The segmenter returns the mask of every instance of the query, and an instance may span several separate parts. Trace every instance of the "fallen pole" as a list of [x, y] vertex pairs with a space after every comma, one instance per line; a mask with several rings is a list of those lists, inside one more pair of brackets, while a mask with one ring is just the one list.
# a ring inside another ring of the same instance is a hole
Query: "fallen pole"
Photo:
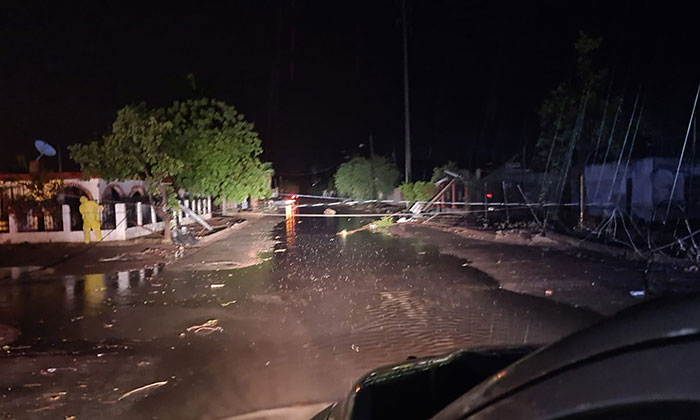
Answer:
[[181, 203], [179, 203], [180, 208], [189, 216], [193, 218], [194, 220], [202, 226], [209, 231], [213, 230], [212, 226], [209, 224], [203, 219], [198, 215], [186, 206]]

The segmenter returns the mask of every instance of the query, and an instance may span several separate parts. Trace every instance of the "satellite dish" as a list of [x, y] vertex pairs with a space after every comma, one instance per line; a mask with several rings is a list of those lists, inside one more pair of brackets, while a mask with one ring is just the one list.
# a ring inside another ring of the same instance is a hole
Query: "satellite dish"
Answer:
[[56, 154], [56, 150], [52, 146], [45, 142], [41, 140], [37, 139], [34, 143], [37, 150], [40, 154], [36, 159], [38, 162], [40, 158], [45, 155], [46, 156], [55, 156]]

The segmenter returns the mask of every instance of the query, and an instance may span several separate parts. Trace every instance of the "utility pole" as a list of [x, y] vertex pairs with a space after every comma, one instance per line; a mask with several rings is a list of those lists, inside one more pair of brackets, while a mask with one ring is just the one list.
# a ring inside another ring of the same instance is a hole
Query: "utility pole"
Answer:
[[669, 198], [666, 212], [663, 223], [665, 224], [669, 216], [671, 207], [673, 200], [674, 195], [677, 184], [678, 176], [681, 168], [684, 155], [686, 148], [689, 135], [693, 120], [694, 120], [698, 98], [700, 95], [700, 83], [696, 94], [691, 114], [690, 119], [686, 133], [685, 138], [679, 159], [677, 168], [671, 190]]
[[405, 182], [411, 182], [411, 152], [410, 129], [409, 87], [408, 72], [408, 58], [407, 35], [406, 0], [402, 0], [403, 43], [403, 64], [404, 86], [404, 110], [405, 122], [404, 126], [405, 134]]
[[377, 199], [378, 197], [377, 195], [376, 180], [374, 168], [374, 152], [373, 139], [373, 135], [369, 134], [370, 156], [370, 169], [371, 185], [371, 189], [372, 199]]

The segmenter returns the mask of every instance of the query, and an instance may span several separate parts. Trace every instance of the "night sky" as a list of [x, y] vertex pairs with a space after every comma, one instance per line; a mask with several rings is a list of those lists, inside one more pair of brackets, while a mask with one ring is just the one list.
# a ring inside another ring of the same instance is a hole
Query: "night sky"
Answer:
[[[282, 176], [332, 169], [348, 155], [367, 153], [368, 136], [373, 135], [376, 152], [391, 157], [395, 153], [399, 166], [403, 167], [403, 110], [400, 0], [352, 0], [137, 2], [31, 2], [3, 1], [0, 7], [0, 139], [5, 151], [0, 158], [0, 172], [8, 169], [18, 152], [34, 158], [33, 139], [40, 138], [64, 149], [64, 169], [77, 169], [66, 156], [65, 145], [94, 139], [107, 131], [119, 107], [143, 101], [156, 107], [192, 95], [188, 75], [193, 75], [197, 91], [233, 104], [254, 123], [261, 136], [266, 158]], [[580, 30], [605, 37], [598, 64], [615, 70], [614, 90], [631, 98], [643, 84], [646, 104], [644, 125], [649, 153], [673, 153], [683, 139], [700, 75], [700, 24], [694, 10], [680, 2], [628, 1], [509, 1], [409, 0], [409, 59], [414, 178], [422, 178], [431, 167], [452, 159], [469, 168], [501, 162], [535, 143], [540, 130], [536, 111], [549, 89], [573, 76], [574, 66], [573, 44]]]

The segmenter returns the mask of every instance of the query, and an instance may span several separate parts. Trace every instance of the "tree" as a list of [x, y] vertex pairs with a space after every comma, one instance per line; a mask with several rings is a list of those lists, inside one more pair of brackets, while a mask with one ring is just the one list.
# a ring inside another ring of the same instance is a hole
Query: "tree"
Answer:
[[237, 201], [241, 201], [249, 197], [256, 199], [267, 197], [270, 193], [271, 165], [259, 159], [263, 151], [261, 143], [252, 123], [245, 121], [244, 115], [239, 113], [235, 108], [221, 101], [204, 99], [176, 102], [167, 109], [159, 111], [160, 119], [171, 122], [173, 127], [168, 144], [169, 154], [186, 164], [175, 177], [178, 185], [192, 192]]
[[[170, 154], [167, 142], [173, 132], [173, 124], [168, 121], [160, 121], [144, 105], [139, 106], [127, 106], [118, 111], [110, 133], [97, 140], [84, 145], [78, 144], [69, 146], [71, 158], [79, 164], [85, 176], [99, 176], [108, 180], [121, 179], [143, 179], [148, 186], [149, 197], [158, 214], [164, 221], [166, 226], [164, 230], [165, 240], [171, 242], [170, 221], [170, 213], [167, 209], [168, 198], [174, 197], [172, 187], [165, 183], [167, 179], [172, 179], [181, 173], [184, 166], [183, 162]], [[159, 200], [155, 200], [153, 190], [158, 190]]]
[[593, 56], [602, 43], [603, 39], [580, 32], [574, 46], [576, 53], [576, 71], [571, 80], [560, 84], [549, 93], [539, 110], [540, 122], [542, 133], [536, 145], [536, 153], [533, 165], [536, 169], [544, 171], [550, 175], [543, 186], [543, 195], [552, 194], [549, 198], [558, 199], [568, 178], [576, 178], [582, 172], [586, 165], [606, 143], [607, 131], [622, 102], [618, 97], [611, 98], [609, 94], [609, 86], [605, 83], [608, 73], [607, 69], [599, 68], [594, 64]]
[[377, 198], [373, 195], [373, 191], [384, 196], [390, 194], [395, 187], [400, 176], [399, 172], [395, 165], [384, 158], [377, 156], [373, 156], [372, 158], [356, 157], [347, 162], [341, 164], [334, 177], [334, 181], [339, 195], [358, 199]]
[[[81, 165], [83, 172], [88, 175], [98, 175], [107, 179], [143, 179], [149, 186], [149, 196], [161, 218], [170, 226], [170, 210], [178, 207], [174, 191], [180, 187], [187, 189], [190, 193], [206, 195], [240, 201], [248, 197], [261, 198], [269, 194], [269, 184], [272, 171], [269, 163], [262, 162], [259, 157], [262, 152], [261, 142], [251, 123], [245, 121], [244, 116], [223, 102], [209, 99], [194, 99], [182, 102], [176, 102], [168, 108], [150, 109], [145, 106], [128, 106], [119, 111], [111, 132], [99, 140], [83, 145], [74, 145], [69, 148], [72, 158]], [[170, 230], [165, 228], [166, 241], [170, 241]], [[151, 193], [158, 190], [158, 199]]]

